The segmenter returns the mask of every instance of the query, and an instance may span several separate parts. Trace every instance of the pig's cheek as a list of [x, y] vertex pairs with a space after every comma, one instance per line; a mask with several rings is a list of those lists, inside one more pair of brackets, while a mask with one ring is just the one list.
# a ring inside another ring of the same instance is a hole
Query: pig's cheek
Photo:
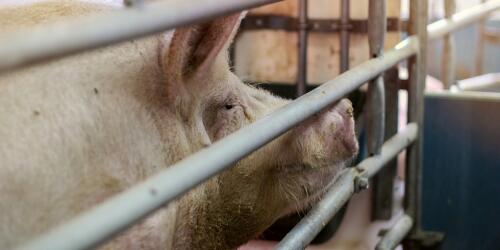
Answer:
[[294, 162], [300, 162], [307, 166], [314, 168], [321, 167], [325, 164], [325, 159], [326, 155], [324, 142], [324, 138], [314, 128], [310, 127], [299, 130], [300, 134], [295, 137], [293, 141], [294, 149], [296, 152], [293, 157], [298, 157]]
[[234, 109], [224, 113], [223, 115], [219, 115], [215, 127], [215, 140], [219, 140], [228, 135], [234, 132], [240, 128], [244, 125], [245, 118], [243, 112], [240, 107], [235, 107]]
[[214, 129], [215, 131], [215, 140], [217, 141], [221, 139], [229, 134], [227, 130], [227, 123], [229, 123], [225, 120], [219, 120], [215, 125]]

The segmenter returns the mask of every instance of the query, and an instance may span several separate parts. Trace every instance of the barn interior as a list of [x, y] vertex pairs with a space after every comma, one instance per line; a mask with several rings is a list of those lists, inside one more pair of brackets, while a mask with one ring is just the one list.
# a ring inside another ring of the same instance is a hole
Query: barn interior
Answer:
[[[342, 90], [353, 103], [359, 149], [356, 159], [345, 173], [353, 188], [340, 198], [340, 187], [334, 185], [329, 196], [308, 208], [282, 217], [264, 232], [247, 244], [240, 246], [238, 250], [297, 249], [321, 250], [334, 249], [406, 249], [481, 250], [500, 249], [500, 155], [498, 151], [500, 142], [500, 0], [285, 0], [281, 1], [253, 1], [262, 6], [250, 9], [243, 20], [230, 49], [231, 68], [245, 83], [265, 89], [280, 97], [306, 101], [324, 86], [336, 91], [336, 82], [346, 82], [361, 76], [352, 91]], [[0, 74], [26, 65], [45, 62], [43, 58], [54, 58], [117, 42], [118, 40], [71, 48], [63, 53], [23, 55], [18, 58], [5, 47], [13, 44], [9, 33], [0, 34]], [[126, 1], [128, 6], [122, 6], [122, 0], [83, 0], [146, 11], [146, 5], [162, 1]], [[181, 24], [190, 24], [236, 11], [236, 6], [200, 17], [193, 17]], [[109, 236], [92, 239], [73, 248], [81, 249], [101, 243], [124, 228], [118, 227], [109, 230]], [[42, 0], [1, 0], [0, 7], [28, 5]], [[40, 241], [36, 240], [22, 249], [40, 249], [42, 242], [52, 250], [52, 240]], [[363, 174], [364, 166], [378, 165], [370, 174]], [[163, 1], [174, 9], [181, 0]], [[122, 35], [122, 40], [147, 34], [139, 32], [133, 35]], [[55, 231], [45, 239], [63, 239]], [[165, 197], [164, 205], [179, 196]], [[404, 55], [398, 55], [401, 48], [411, 51]], [[217, 3], [199, 0], [208, 6]], [[127, 225], [143, 217], [135, 216]], [[182, 187], [182, 194], [191, 187]], [[246, 9], [250, 4], [238, 8]]]

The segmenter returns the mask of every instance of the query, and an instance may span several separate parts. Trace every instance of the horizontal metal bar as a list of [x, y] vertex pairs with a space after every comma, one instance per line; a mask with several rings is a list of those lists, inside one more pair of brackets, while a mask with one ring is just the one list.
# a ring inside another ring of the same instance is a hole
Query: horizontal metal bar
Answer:
[[247, 0], [243, 1], [223, 0], [184, 0], [182, 1], [161, 1], [145, 4], [139, 8], [127, 8], [90, 17], [84, 17], [69, 21], [19, 31], [8, 34], [3, 34], [0, 43], [0, 72], [43, 60], [71, 54], [128, 40], [203, 21], [219, 16], [275, 2], [281, 0]]
[[393, 250], [402, 240], [408, 233], [411, 228], [413, 224], [413, 219], [409, 216], [405, 214], [400, 218], [398, 220], [392, 228], [384, 234], [382, 238], [377, 245], [375, 249], [378, 250]]
[[[329, 105], [337, 101], [383, 71], [387, 70], [400, 61], [414, 54], [416, 50], [415, 41], [411, 39], [384, 54], [384, 56], [369, 60], [359, 65], [351, 70], [324, 84], [273, 113], [261, 119], [215, 143], [210, 147], [188, 157], [145, 181], [114, 197], [63, 225], [58, 227], [20, 249], [83, 249], [93, 247], [109, 238], [155, 210], [176, 198], [211, 177], [215, 175], [265, 144]], [[150, 190], [156, 190], [154, 196]]]
[[418, 128], [416, 124], [408, 124], [405, 130], [397, 134], [385, 143], [382, 148], [380, 155], [368, 158], [360, 163], [356, 168], [351, 168], [347, 170], [335, 181], [322, 200], [316, 204], [313, 208], [286, 236], [278, 245], [275, 249], [304, 249], [314, 238], [327, 223], [353, 194], [355, 188], [354, 181], [357, 178], [372, 177], [378, 171], [391, 159], [395, 157], [417, 138], [418, 132]]
[[500, 8], [500, 0], [492, 0], [469, 8], [463, 11], [457, 13], [452, 16], [451, 19], [442, 19], [433, 23], [428, 26], [428, 39], [432, 40], [440, 38], [452, 32], [464, 27], [472, 24], [479, 21], [487, 15], [496, 10]]
[[[372, 178], [375, 174], [379, 172], [381, 168], [385, 166], [389, 161], [393, 159], [393, 156], [397, 155], [403, 149], [409, 146], [414, 140], [417, 136], [418, 132], [417, 126], [413, 124], [409, 124], [405, 130], [405, 136], [397, 136], [399, 133], [394, 136], [386, 142], [385, 142], [380, 154], [366, 159], [358, 164], [358, 168], [363, 169], [362, 177], [368, 178]], [[389, 145], [398, 145], [396, 146], [387, 146]]]
[[[252, 14], [245, 17], [242, 21], [240, 31], [267, 30], [281, 30], [291, 32], [295, 32], [299, 30], [299, 19], [295, 17], [287, 16], [263, 14]], [[309, 32], [328, 33], [334, 33], [345, 30], [351, 33], [367, 33], [368, 29], [368, 20], [360, 19], [350, 19], [344, 25], [340, 19], [331, 19], [309, 18], [307, 28]], [[387, 31], [392, 32], [405, 30], [407, 26], [407, 22], [398, 18], [392, 17], [387, 19]]]

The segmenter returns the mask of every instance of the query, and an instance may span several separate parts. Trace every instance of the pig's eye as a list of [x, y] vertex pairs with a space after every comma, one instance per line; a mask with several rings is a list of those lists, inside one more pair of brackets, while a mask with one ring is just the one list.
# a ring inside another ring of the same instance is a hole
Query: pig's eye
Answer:
[[235, 107], [233, 106], [235, 105], [230, 104], [226, 104], [225, 107], [226, 110], [230, 110]]

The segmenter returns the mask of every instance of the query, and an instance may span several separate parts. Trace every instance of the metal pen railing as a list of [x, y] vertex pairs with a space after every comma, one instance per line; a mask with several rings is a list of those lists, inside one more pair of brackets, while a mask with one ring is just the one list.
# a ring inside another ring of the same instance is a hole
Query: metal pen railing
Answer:
[[[374, 57], [331, 80], [269, 115], [173, 165], [156, 175], [119, 194], [17, 249], [84, 249], [96, 247], [149, 214], [235, 163], [304, 120], [353, 91], [366, 82], [379, 78], [381, 74], [403, 60], [410, 58], [409, 113], [409, 123], [404, 131], [397, 134], [374, 151], [374, 155], [364, 160], [356, 167], [345, 170], [329, 188], [324, 198], [310, 212], [285, 238], [279, 245], [277, 249], [300, 249], [306, 246], [325, 224], [354, 193], [367, 187], [369, 179], [400, 152], [408, 147], [405, 201], [405, 210], [412, 222], [403, 221], [385, 235], [379, 246], [396, 246], [411, 227], [412, 234], [418, 233], [419, 227], [421, 137], [423, 109], [423, 90], [426, 76], [425, 57], [427, 39], [437, 39], [467, 25], [479, 20], [485, 15], [500, 8], [500, 0], [490, 1], [427, 26], [427, 1], [412, 0], [410, 14], [410, 37], [382, 55], [380, 47], [373, 46]], [[160, 31], [201, 21], [217, 16], [277, 1], [269, 0], [248, 0], [239, 2], [231, 0], [197, 0], [195, 5], [190, 1], [145, 4], [139, 8], [131, 8], [98, 17], [38, 28], [30, 33], [23, 32], [4, 36], [0, 42], [0, 72], [57, 57], [155, 33]], [[370, 17], [378, 19], [386, 17], [374, 10]], [[383, 21], [374, 27], [385, 32]], [[371, 35], [379, 44], [381, 38]], [[378, 94], [383, 94], [384, 89], [377, 89]], [[381, 5], [386, 0], [378, 0]], [[381, 102], [372, 102], [376, 106]], [[378, 4], [378, 11], [382, 10]]]
[[132, 39], [154, 34], [159, 32], [208, 20], [216, 17], [283, 0], [247, 0], [243, 1], [223, 0], [184, 0], [182, 1], [158, 1], [145, 4], [139, 8], [127, 8], [100, 15], [96, 15], [91, 18], [85, 17], [70, 21], [53, 24], [31, 29], [27, 32], [21, 31], [10, 34], [2, 34], [0, 45], [0, 73], [6, 70], [15, 68], [25, 65], [59, 57]]
[[[415, 158], [419, 157], [420, 152], [419, 145], [409, 143], [398, 151], [401, 142], [394, 143], [395, 138], [406, 138], [412, 143], [420, 137], [409, 136], [405, 133], [412, 133], [407, 130], [396, 135], [392, 139], [385, 143], [380, 154], [366, 159], [354, 169], [344, 174], [349, 176], [350, 183], [341, 177], [337, 182], [344, 184], [333, 185], [322, 200], [317, 204], [313, 208], [304, 218], [278, 245], [278, 249], [302, 249], [309, 244], [326, 224], [336, 213], [354, 192], [359, 179], [359, 166], [367, 166], [361, 168], [362, 171], [369, 170], [370, 174], [364, 178], [370, 178], [384, 166], [389, 160], [393, 158], [402, 150], [408, 146], [413, 147], [414, 152], [408, 152], [405, 191], [405, 211], [411, 220], [410, 227], [407, 221], [396, 224], [394, 230], [390, 230], [383, 238], [380, 247], [384, 250], [387, 245], [395, 247], [406, 234], [412, 229], [414, 234], [419, 234], [419, 222], [414, 218], [419, 218], [420, 190], [420, 171]], [[440, 20], [427, 26], [426, 5], [421, 2], [413, 1], [411, 6], [410, 27], [414, 25], [409, 34], [414, 34], [397, 45], [396, 48], [403, 46], [416, 47], [417, 51], [422, 48], [421, 43], [427, 44], [427, 39], [438, 39], [449, 33], [464, 27], [478, 20], [483, 16], [500, 8], [500, 1], [490, 1], [458, 13], [444, 23]], [[409, 103], [409, 122], [415, 122], [407, 126], [410, 130], [416, 127], [423, 129], [418, 124], [422, 122], [423, 108], [423, 79], [415, 76], [426, 76], [423, 66], [417, 67], [417, 63], [423, 64], [423, 62], [416, 62], [415, 57], [409, 66], [410, 72]], [[381, 164], [376, 164], [377, 167], [371, 167], [370, 162], [376, 161], [381, 158], [389, 158]], [[427, 29], [420, 29], [419, 33], [428, 32], [428, 36], [418, 37], [418, 25]], [[396, 149], [390, 153], [385, 153], [384, 148]], [[379, 58], [383, 58], [388, 54], [394, 52], [391, 50]], [[368, 182], [361, 179], [361, 185]], [[359, 66], [351, 70], [356, 70]]]

